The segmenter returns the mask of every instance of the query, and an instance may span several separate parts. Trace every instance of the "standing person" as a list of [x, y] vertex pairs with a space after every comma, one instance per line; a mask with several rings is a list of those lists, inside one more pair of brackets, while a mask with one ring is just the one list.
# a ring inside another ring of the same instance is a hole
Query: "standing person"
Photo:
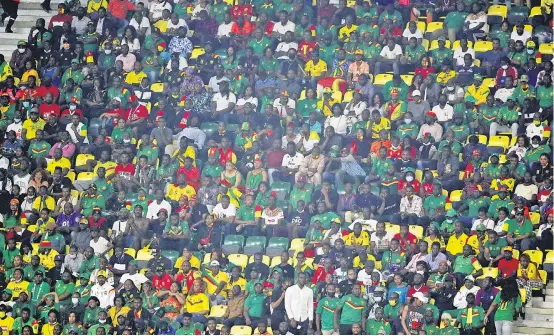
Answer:
[[297, 335], [307, 335], [309, 329], [312, 329], [313, 317], [313, 290], [306, 286], [307, 280], [307, 275], [303, 272], [298, 274], [297, 284], [288, 288], [287, 289], [285, 295], [285, 309], [290, 322], [291, 330]]
[[502, 290], [498, 292], [493, 302], [485, 315], [484, 324], [486, 325], [491, 314], [495, 312], [494, 317], [495, 321], [496, 333], [498, 335], [511, 335], [514, 321], [514, 315], [520, 313], [522, 305], [518, 287], [516, 280], [514, 277], [505, 279], [502, 286]]
[[3, 26], [5, 19], [9, 17], [8, 23], [7, 23], [5, 31], [7, 33], [13, 33], [12, 29], [11, 28], [15, 22], [16, 19], [18, 14], [18, 8], [20, 0], [3, 0], [2, 2], [2, 6], [4, 10], [4, 14], [3, 12], [1, 16], [1, 22]]

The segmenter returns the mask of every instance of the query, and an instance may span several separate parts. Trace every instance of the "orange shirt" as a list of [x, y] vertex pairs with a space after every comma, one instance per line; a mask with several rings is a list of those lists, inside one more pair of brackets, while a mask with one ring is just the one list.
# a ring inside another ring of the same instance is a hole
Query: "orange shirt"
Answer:
[[241, 29], [238, 24], [235, 23], [232, 27], [231, 30], [231, 32], [236, 34], [239, 35], [250, 35], [253, 31], [255, 27], [256, 26], [252, 25], [249, 21], [244, 21], [243, 27]]
[[371, 146], [370, 148], [370, 152], [377, 154], [379, 154], [379, 151], [381, 147], [386, 147], [387, 149], [388, 150], [391, 146], [391, 141], [389, 140], [380, 140], [378, 141], [374, 141]]

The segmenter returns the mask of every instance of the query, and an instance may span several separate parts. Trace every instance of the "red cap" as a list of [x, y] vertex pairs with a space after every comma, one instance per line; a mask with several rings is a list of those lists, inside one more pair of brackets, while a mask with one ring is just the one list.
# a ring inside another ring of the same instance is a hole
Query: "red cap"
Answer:
[[70, 101], [72, 103], [78, 103], [77, 100], [77, 98], [76, 97], [72, 97]]
[[390, 93], [392, 95], [399, 95], [398, 89], [394, 88], [393, 88]]
[[137, 101], [138, 99], [136, 95], [133, 94], [129, 96], [128, 102], [131, 103]]
[[436, 114], [432, 111], [430, 111], [425, 114], [428, 116], [432, 116], [430, 117], [436, 118]]

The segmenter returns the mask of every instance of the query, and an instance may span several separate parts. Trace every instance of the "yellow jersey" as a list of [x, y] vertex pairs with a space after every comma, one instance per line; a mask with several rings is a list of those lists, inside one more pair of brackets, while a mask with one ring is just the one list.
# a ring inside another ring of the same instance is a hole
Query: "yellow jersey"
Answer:
[[70, 169], [71, 167], [71, 163], [67, 158], [63, 157], [58, 160], [54, 159], [53, 159], [48, 162], [46, 170], [52, 174], [54, 173], [54, 169], [57, 167], [61, 167], [63, 171], [63, 169]]
[[29, 281], [22, 280], [18, 282], [14, 280], [9, 282], [6, 288], [12, 291], [12, 297], [14, 298], [18, 298], [21, 292], [27, 292], [27, 289], [29, 285]]
[[[226, 272], [219, 271], [217, 275], [215, 275], [208, 269], [203, 276], [203, 280], [206, 285], [206, 292], [209, 294], [214, 294], [219, 286], [224, 282], [225, 284], [224, 289], [229, 282], [229, 278]], [[226, 292], [223, 290], [218, 294], [226, 297]]]
[[204, 311], [210, 311], [210, 305], [209, 300], [206, 294], [202, 293], [197, 293], [195, 294], [191, 294], [187, 295], [185, 304], [185, 308], [186, 312], [193, 314], [198, 313]]
[[26, 139], [23, 140], [31, 140], [35, 138], [36, 136], [36, 132], [39, 130], [43, 130], [43, 129], [46, 124], [46, 123], [43, 118], [39, 118], [36, 122], [34, 122], [30, 119], [25, 120], [22, 125], [22, 130], [26, 130]]
[[466, 245], [468, 238], [467, 234], [463, 233], [458, 237], [454, 234], [450, 237], [447, 243], [446, 247], [446, 251], [450, 253], [450, 254], [454, 256], [463, 252], [463, 247]]
[[327, 63], [324, 61], [320, 59], [316, 64], [311, 60], [308, 61], [305, 66], [305, 70], [306, 74], [308, 74], [313, 77], [321, 77], [323, 73], [328, 71]]
[[197, 194], [194, 188], [189, 185], [187, 185], [184, 187], [179, 187], [179, 185], [173, 184], [169, 184], [169, 186], [165, 196], [172, 200], [178, 202], [182, 195], [186, 195], [188, 199], [192, 198], [190, 197]]

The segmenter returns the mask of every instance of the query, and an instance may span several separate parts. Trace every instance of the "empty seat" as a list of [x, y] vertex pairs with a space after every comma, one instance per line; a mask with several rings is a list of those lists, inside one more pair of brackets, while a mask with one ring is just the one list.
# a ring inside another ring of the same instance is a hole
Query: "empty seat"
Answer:
[[283, 251], [287, 251], [289, 245], [289, 241], [287, 238], [277, 237], [272, 237], [269, 241], [267, 246], [266, 249], [266, 255], [271, 256], [269, 257], [280, 255]]
[[243, 253], [247, 255], [252, 255], [259, 252], [263, 252], [265, 250], [266, 244], [266, 237], [262, 236], [253, 236], [247, 238], [244, 248]]

